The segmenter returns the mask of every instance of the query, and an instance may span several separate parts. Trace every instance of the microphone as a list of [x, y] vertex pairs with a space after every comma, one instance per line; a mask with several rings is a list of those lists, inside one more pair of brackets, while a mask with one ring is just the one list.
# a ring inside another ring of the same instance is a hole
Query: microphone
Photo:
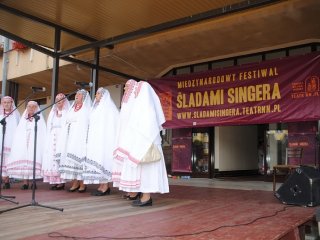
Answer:
[[31, 87], [32, 91], [35, 92], [45, 92], [46, 90], [46, 88], [44, 87]]
[[88, 82], [77, 82], [76, 80], [75, 85], [76, 85], [80, 86], [84, 88], [85, 87], [92, 87], [93, 85], [93, 83], [92, 82], [86, 83]]

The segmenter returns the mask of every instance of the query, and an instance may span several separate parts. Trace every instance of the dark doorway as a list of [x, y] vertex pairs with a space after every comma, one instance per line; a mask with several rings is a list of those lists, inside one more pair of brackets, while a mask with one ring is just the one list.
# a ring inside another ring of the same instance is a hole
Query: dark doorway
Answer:
[[214, 156], [213, 151], [213, 138], [214, 140], [213, 129], [215, 128], [192, 128], [192, 154], [191, 158], [192, 164], [192, 177], [199, 177], [210, 178], [213, 176], [212, 169], [214, 169], [214, 162], [212, 156]]

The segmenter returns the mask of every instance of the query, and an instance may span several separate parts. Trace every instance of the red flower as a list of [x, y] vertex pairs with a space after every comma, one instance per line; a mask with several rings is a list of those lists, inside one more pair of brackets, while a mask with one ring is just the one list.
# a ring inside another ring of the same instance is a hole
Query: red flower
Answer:
[[27, 48], [27, 46], [19, 42], [13, 41], [12, 46], [13, 49], [16, 50], [22, 50]]

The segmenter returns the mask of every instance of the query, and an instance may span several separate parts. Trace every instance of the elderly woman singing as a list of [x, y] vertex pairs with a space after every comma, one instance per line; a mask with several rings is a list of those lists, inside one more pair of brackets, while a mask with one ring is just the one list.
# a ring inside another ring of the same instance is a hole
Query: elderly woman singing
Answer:
[[[9, 189], [10, 188], [10, 184], [9, 179], [7, 172], [7, 164], [9, 156], [11, 152], [11, 148], [13, 140], [13, 136], [20, 119], [20, 114], [17, 110], [15, 104], [13, 100], [10, 96], [5, 96], [1, 98], [0, 113], [0, 120], [4, 119], [5, 123], [5, 128], [3, 127], [0, 128], [0, 145], [2, 148], [2, 140], [4, 136], [3, 150], [2, 157], [2, 174], [4, 182], [3, 188], [5, 189]], [[3, 130], [5, 130], [4, 135], [3, 137]]]
[[54, 186], [51, 186], [51, 190], [60, 190], [64, 189], [64, 180], [60, 178], [59, 166], [59, 162], [56, 157], [57, 151], [57, 145], [59, 144], [62, 131], [63, 128], [66, 124], [66, 115], [69, 109], [70, 105], [68, 100], [63, 93], [58, 93], [55, 99], [55, 103], [53, 106], [49, 114], [47, 121], [47, 138], [46, 145], [42, 167], [43, 181], [48, 182]]
[[60, 174], [60, 178], [66, 180], [64, 181], [72, 180], [72, 187], [67, 191], [72, 192], [77, 191], [81, 193], [86, 192], [86, 187], [83, 182], [83, 166], [86, 155], [86, 140], [90, 109], [91, 109], [91, 99], [89, 94], [86, 90], [82, 89], [76, 93], [74, 102], [68, 112], [66, 116], [66, 121], [62, 131], [61, 138], [57, 152], [57, 159], [60, 163], [59, 170]]
[[[35, 132], [35, 121], [34, 114], [40, 110], [38, 103], [34, 101], [29, 101], [27, 105], [26, 109], [22, 115], [13, 137], [13, 141], [12, 148], [7, 167], [7, 172], [10, 177], [19, 179], [23, 179], [23, 184], [21, 188], [23, 190], [27, 190], [29, 187], [29, 179], [33, 179], [33, 172], [34, 156], [35, 158], [35, 179], [39, 179], [42, 178], [41, 172], [44, 146], [46, 135], [46, 124], [44, 119], [41, 113], [37, 114], [40, 117], [37, 123], [37, 131], [36, 152], [34, 152]], [[30, 187], [36, 187], [35, 185]]]

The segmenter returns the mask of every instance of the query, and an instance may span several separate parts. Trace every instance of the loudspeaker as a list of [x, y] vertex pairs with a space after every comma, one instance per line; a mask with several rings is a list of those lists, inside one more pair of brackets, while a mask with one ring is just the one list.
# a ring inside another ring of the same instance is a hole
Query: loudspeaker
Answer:
[[320, 171], [314, 168], [315, 167], [303, 166], [298, 167], [279, 188], [276, 192], [275, 195], [282, 203], [287, 204], [297, 205], [304, 206], [315, 206], [320, 204]]

